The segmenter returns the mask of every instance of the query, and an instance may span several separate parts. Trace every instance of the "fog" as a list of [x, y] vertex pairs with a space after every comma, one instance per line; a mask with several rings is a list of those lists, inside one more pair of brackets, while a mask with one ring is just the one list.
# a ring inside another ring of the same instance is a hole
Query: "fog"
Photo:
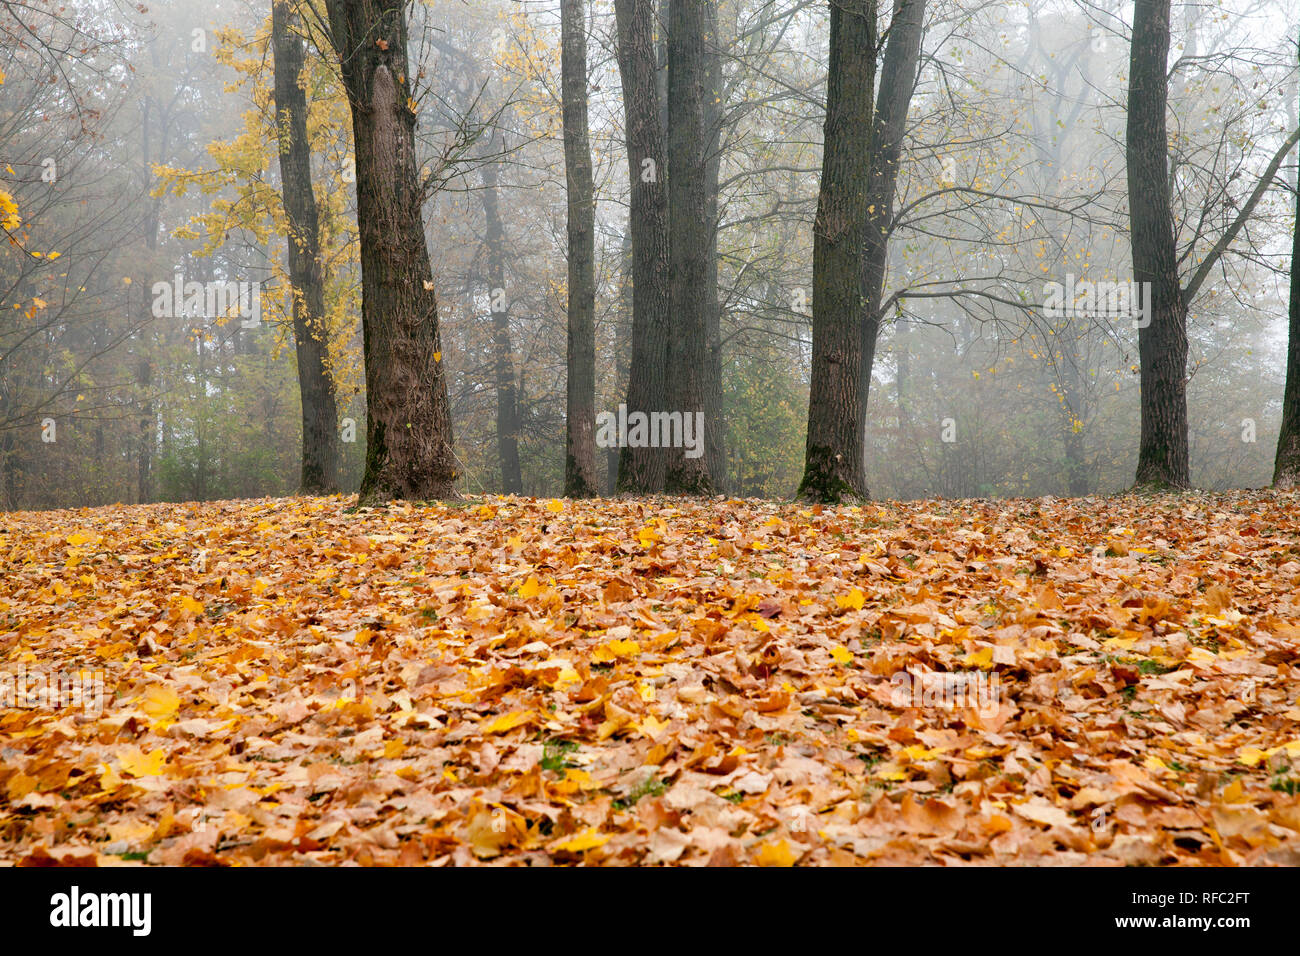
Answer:
[[[0, 510], [288, 495], [303, 487], [304, 420], [290, 250], [274, 86], [271, 3], [181, 2], [136, 5], [97, 0], [58, 7], [0, 2], [0, 211], [7, 239], [0, 265]], [[1139, 334], [1151, 301], [1135, 283], [1125, 156], [1132, 3], [929, 1], [925, 9], [895, 176], [862, 442], [866, 487], [878, 498], [1080, 495], [1117, 492], [1132, 486], [1141, 442]], [[459, 493], [564, 494], [568, 416], [570, 263], [559, 0], [409, 3], [408, 88], [433, 280]], [[790, 498], [801, 484], [814, 362], [815, 245], [830, 44], [828, 4], [809, 0], [722, 0], [711, 6], [703, 125], [712, 191], [697, 215], [709, 234], [701, 408], [666, 406], [706, 422], [712, 490], [736, 497]], [[1214, 489], [1270, 485], [1282, 416], [1296, 180], [1298, 8], [1283, 0], [1172, 4], [1168, 94], [1168, 176], [1179, 274], [1188, 286], [1186, 392], [1191, 485]], [[362, 263], [353, 121], [324, 2], [294, 3], [319, 247], [322, 361], [332, 393], [338, 492], [356, 493], [365, 472], [368, 429]], [[594, 202], [594, 407], [597, 425], [618, 422], [634, 361], [632, 181], [614, 2], [584, 3], [589, 140]], [[626, 426], [596, 432], [595, 477], [602, 494], [614, 491]], [[880, 3], [877, 83], [890, 76], [885, 47], [896, 10]], [[668, 140], [682, 117], [669, 110], [662, 22], [656, 32]]]

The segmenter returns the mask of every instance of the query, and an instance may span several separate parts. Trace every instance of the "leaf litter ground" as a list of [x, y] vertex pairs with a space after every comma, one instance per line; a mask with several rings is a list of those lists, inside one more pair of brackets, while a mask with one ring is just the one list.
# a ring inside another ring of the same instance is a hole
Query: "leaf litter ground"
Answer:
[[1300, 496], [1266, 492], [1109, 498], [883, 503], [836, 509], [742, 500], [551, 501], [500, 497], [355, 510], [348, 499], [285, 499], [4, 514], [0, 519], [0, 797], [0, 864], [557, 864], [1228, 864], [1300, 864]]

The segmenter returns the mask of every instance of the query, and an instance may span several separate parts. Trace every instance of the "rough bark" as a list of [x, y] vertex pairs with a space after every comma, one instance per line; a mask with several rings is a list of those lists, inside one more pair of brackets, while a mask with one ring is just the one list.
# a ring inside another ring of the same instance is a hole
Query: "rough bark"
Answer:
[[581, 0], [562, 0], [562, 100], [567, 206], [568, 270], [567, 404], [565, 474], [565, 495], [574, 498], [594, 497], [600, 492], [595, 467], [595, 256], [594, 189], [588, 123], [585, 3]]
[[[704, 414], [704, 373], [707, 345], [709, 251], [710, 228], [703, 214], [706, 207], [707, 142], [703, 99], [707, 82], [703, 43], [707, 27], [707, 0], [671, 0], [668, 36], [668, 94], [670, 125], [668, 140], [669, 276], [672, 323], [669, 358], [669, 394], [673, 412], [680, 412], [683, 418]], [[684, 448], [669, 449], [665, 490], [672, 494], [705, 495], [713, 492], [706, 456], [688, 457]], [[707, 435], [718, 423], [703, 420], [707, 446]]]
[[915, 87], [925, 15], [925, 0], [895, 0], [879, 80], [868, 163], [868, 201], [864, 261], [865, 304], [862, 325], [861, 366], [858, 407], [859, 429], [865, 433], [870, 387], [880, 328], [883, 321], [881, 306], [888, 261], [888, 242], [893, 223], [897, 179], [910, 103]]
[[[513, 356], [509, 314], [509, 297], [506, 276], [506, 240], [505, 227], [500, 213], [499, 166], [496, 162], [488, 162], [482, 168], [487, 275], [493, 342], [493, 371], [497, 402], [496, 419], [496, 436], [502, 490], [508, 494], [522, 494], [523, 490], [519, 448], [521, 422]], [[494, 139], [493, 153], [499, 156], [501, 152], [499, 136]]]
[[1170, 0], [1136, 0], [1131, 44], [1126, 153], [1134, 278], [1150, 296], [1150, 323], [1139, 330], [1141, 433], [1136, 482], [1137, 486], [1185, 488], [1190, 484], [1186, 396], [1187, 306], [1179, 278], [1171, 204], [1166, 123], [1168, 53], [1170, 42]]
[[[666, 185], [666, 143], [657, 87], [658, 63], [655, 42], [656, 0], [615, 0], [619, 68], [622, 82], [630, 189], [629, 229], [633, 253], [633, 300], [632, 353], [626, 402], [629, 413], [662, 410], [667, 406], [667, 374], [670, 308], [668, 199]], [[662, 448], [621, 448], [617, 488], [621, 492], [644, 494], [662, 492], [666, 477], [666, 457]]]
[[866, 497], [863, 445], [864, 435], [859, 423], [862, 334], [861, 324], [865, 298], [863, 263], [868, 212], [868, 165], [862, 158], [868, 155], [872, 129], [876, 35], [875, 0], [831, 0], [830, 53], [821, 183], [814, 229], [813, 346], [805, 470], [797, 495], [808, 500], [831, 503]]
[[274, 64], [274, 96], [277, 118], [281, 190], [288, 223], [288, 265], [293, 297], [293, 320], [302, 421], [300, 494], [329, 494], [338, 490], [338, 427], [336, 394], [328, 364], [329, 338], [325, 322], [325, 298], [317, 204], [311, 179], [310, 146], [307, 137], [307, 100], [300, 80], [304, 65], [304, 41], [293, 31], [298, 18], [289, 0], [273, 0], [272, 41]]
[[422, 220], [423, 189], [416, 162], [414, 138], [415, 114], [410, 107], [405, 0], [329, 0], [328, 8], [332, 37], [351, 107], [356, 163], [357, 213], [361, 248], [363, 347], [367, 394], [367, 454], [359, 501], [368, 505], [396, 498], [421, 500], [453, 497], [457, 474], [434, 283]]

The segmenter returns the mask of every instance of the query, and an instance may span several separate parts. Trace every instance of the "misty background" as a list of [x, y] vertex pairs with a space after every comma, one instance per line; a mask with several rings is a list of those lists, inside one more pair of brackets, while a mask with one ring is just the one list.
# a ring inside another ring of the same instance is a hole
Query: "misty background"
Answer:
[[[88, 3], [0, 6], [0, 213], [8, 239], [0, 256], [0, 510], [292, 494], [297, 487], [301, 423], [272, 85], [269, 2]], [[1118, 491], [1130, 486], [1139, 442], [1137, 333], [1128, 317], [1046, 315], [1045, 283], [1130, 278], [1124, 136], [1131, 3], [931, 1], [906, 128], [867, 421], [867, 479], [875, 497], [1062, 495]], [[411, 65], [420, 164], [440, 185], [423, 211], [436, 282], [462, 493], [502, 492], [494, 314], [506, 314], [523, 493], [554, 496], [563, 488], [565, 439], [566, 199], [561, 119], [559, 1], [439, 0], [409, 6]], [[826, 94], [827, 8], [821, 0], [720, 0], [717, 6], [717, 318], [726, 494], [789, 498], [803, 471], [811, 354], [812, 251]], [[1174, 3], [1169, 109], [1173, 201], [1180, 253], [1215, 232], [1297, 123], [1297, 5], [1286, 0]], [[1279, 425], [1296, 171], [1295, 152], [1191, 305], [1188, 399], [1193, 484], [1212, 489], [1269, 485]], [[359, 258], [349, 110], [336, 65], [308, 44], [305, 70], [312, 177], [319, 206], [330, 366], [338, 401], [342, 491], [356, 491], [366, 457]], [[628, 169], [612, 0], [592, 0], [588, 12], [589, 111], [596, 204], [596, 412], [614, 411], [626, 397], [631, 319]], [[261, 319], [158, 302], [157, 285], [256, 282]], [[602, 487], [612, 491], [616, 452], [597, 449]]]

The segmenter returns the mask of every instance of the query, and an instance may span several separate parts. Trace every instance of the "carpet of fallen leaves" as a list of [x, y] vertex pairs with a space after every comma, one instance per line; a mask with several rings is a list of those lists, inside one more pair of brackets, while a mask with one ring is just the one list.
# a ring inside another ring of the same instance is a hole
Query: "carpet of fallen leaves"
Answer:
[[0, 671], [97, 675], [107, 692], [101, 710], [59, 698], [0, 708], [0, 864], [856, 864], [1300, 864], [1300, 496], [1264, 492], [1143, 497], [890, 503], [836, 509], [740, 500], [553, 501], [495, 497], [356, 510], [346, 498], [262, 500], [0, 515]]

